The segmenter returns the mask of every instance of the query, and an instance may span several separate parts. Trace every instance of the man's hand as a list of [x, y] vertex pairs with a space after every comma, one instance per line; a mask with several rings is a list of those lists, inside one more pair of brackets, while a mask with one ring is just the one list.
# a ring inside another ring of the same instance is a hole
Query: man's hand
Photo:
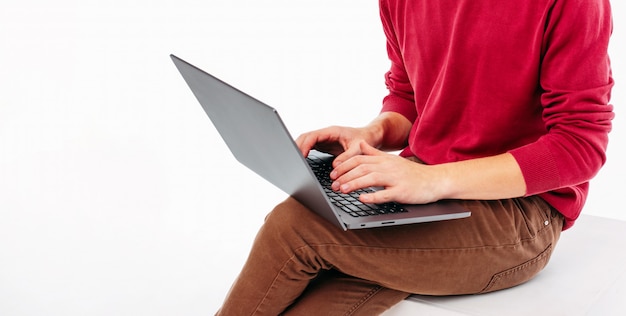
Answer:
[[408, 204], [422, 204], [436, 201], [442, 198], [445, 191], [445, 178], [436, 167], [420, 164], [399, 156], [382, 152], [363, 142], [359, 144], [361, 154], [352, 157], [336, 165], [330, 175], [333, 181], [332, 189], [346, 193], [366, 187], [384, 187], [384, 189], [373, 193], [360, 195], [360, 200], [365, 203], [382, 203], [391, 201]]

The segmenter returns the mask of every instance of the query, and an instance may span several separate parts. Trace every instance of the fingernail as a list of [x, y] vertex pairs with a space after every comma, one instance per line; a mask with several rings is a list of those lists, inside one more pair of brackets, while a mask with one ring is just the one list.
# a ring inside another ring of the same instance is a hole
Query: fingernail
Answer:
[[329, 175], [331, 179], [335, 179], [337, 175], [337, 172], [335, 171], [331, 171], [330, 175]]

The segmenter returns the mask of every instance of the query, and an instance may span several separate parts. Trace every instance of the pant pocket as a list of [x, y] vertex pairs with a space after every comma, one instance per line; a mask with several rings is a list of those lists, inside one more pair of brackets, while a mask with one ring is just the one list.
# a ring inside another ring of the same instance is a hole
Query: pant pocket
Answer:
[[[541, 231], [550, 225], [552, 209], [549, 204], [548, 204], [540, 198], [536, 196], [531, 196], [531, 197], [511, 199], [516, 206], [520, 215], [523, 220], [529, 234], [529, 238], [533, 238]], [[522, 239], [526, 239], [527, 237], [521, 235]]]
[[486, 293], [508, 288], [521, 284], [528, 281], [538, 274], [548, 263], [552, 250], [552, 243], [547, 248], [534, 258], [514, 267], [495, 274], [485, 288], [479, 293]]

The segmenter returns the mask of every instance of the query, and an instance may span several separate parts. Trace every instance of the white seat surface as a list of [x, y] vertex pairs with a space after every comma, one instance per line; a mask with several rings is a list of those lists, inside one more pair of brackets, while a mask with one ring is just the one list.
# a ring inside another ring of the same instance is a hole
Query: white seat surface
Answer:
[[626, 222], [583, 214], [572, 228], [562, 233], [560, 240], [549, 264], [539, 275], [529, 282], [510, 289], [481, 295], [439, 297], [415, 295], [384, 313], [385, 316], [412, 315], [544, 315], [626, 315]]

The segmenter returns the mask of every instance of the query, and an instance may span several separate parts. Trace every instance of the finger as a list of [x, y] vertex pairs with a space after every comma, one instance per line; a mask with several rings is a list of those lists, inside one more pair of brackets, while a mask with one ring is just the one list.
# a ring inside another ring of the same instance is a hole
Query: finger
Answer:
[[306, 133], [299, 136], [295, 141], [296, 144], [299, 149], [304, 157], [307, 157], [310, 151], [314, 146], [316, 142], [315, 138], [311, 137], [310, 133]]
[[393, 197], [391, 190], [385, 189], [383, 190], [376, 191], [372, 193], [361, 194], [359, 197], [359, 200], [364, 203], [371, 204], [378, 204], [391, 202], [396, 201]]
[[385, 153], [376, 149], [364, 141], [357, 141], [348, 144], [345, 149], [343, 153], [337, 156], [333, 165], [336, 167], [343, 162], [348, 160], [356, 156], [361, 155], [380, 155]]
[[309, 152], [319, 144], [322, 143], [335, 141], [332, 135], [333, 135], [332, 131], [328, 128], [325, 129], [317, 130], [300, 135], [295, 141], [300, 150], [305, 157], [308, 156]]
[[[387, 175], [377, 171], [377, 167], [376, 163], [363, 163], [357, 165], [336, 179], [333, 184], [333, 189], [339, 190], [343, 193], [348, 193], [360, 189], [373, 186], [387, 186], [386, 179]], [[365, 156], [360, 156], [349, 161], [352, 162], [355, 160], [363, 160], [367, 161], [372, 159]]]
[[349, 160], [352, 158], [361, 154], [361, 151], [359, 146], [351, 145], [353, 144], [349, 144], [345, 146], [344, 150], [341, 154], [337, 155], [334, 161], [333, 162], [333, 167], [336, 167], [335, 168], [344, 162]]
[[386, 155], [388, 154], [382, 151], [381, 151], [370, 145], [367, 142], [363, 141], [358, 145], [362, 154], [372, 156], [379, 156]]
[[351, 178], [345, 176], [356, 168], [362, 165], [365, 161], [367, 156], [362, 155], [358, 154], [349, 158], [344, 161], [339, 161], [344, 157], [348, 156], [338, 156], [333, 163], [334, 167], [330, 174], [331, 179], [335, 180], [348, 181], [354, 177], [354, 172]]
[[[343, 154], [336, 157], [333, 163], [334, 170], [331, 173], [331, 179], [336, 180], [338, 179], [358, 166], [368, 163], [369, 164], [375, 164], [379, 162], [379, 159], [373, 160], [367, 157], [381, 157], [386, 156], [389, 154], [375, 148], [363, 141], [361, 141], [347, 149]], [[341, 180], [347, 181], [352, 180], [345, 178]]]

